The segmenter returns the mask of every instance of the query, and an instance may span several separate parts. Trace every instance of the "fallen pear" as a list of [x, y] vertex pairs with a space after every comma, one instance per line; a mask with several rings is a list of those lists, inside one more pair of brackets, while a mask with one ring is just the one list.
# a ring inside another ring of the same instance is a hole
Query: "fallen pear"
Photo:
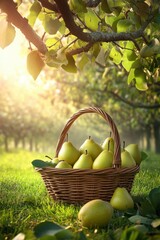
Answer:
[[123, 211], [128, 209], [132, 209], [134, 206], [134, 202], [131, 196], [127, 190], [126, 188], [122, 187], [117, 187], [114, 192], [111, 198], [110, 203], [114, 209], [120, 210], [124, 210]]
[[95, 199], [88, 202], [82, 206], [78, 213], [78, 218], [81, 222], [82, 226], [90, 228], [95, 227], [102, 227], [107, 225], [111, 219], [113, 214], [113, 208], [109, 202], [101, 200], [102, 199]]

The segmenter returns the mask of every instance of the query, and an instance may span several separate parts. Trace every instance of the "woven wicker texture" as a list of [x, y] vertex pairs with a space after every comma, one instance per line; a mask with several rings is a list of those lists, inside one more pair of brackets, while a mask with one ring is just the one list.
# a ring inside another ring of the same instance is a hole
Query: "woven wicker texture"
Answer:
[[96, 113], [104, 118], [111, 129], [115, 144], [115, 148], [113, 164], [112, 168], [100, 170], [86, 169], [87, 170], [75, 169], [58, 169], [50, 167], [44, 168], [43, 169], [39, 168], [36, 169], [41, 175], [48, 191], [51, 197], [55, 200], [61, 201], [74, 204], [83, 204], [93, 199], [101, 198], [100, 199], [109, 201], [114, 191], [118, 187], [125, 187], [130, 193], [135, 175], [139, 170], [139, 166], [132, 167], [128, 168], [121, 168], [121, 154], [120, 139], [118, 131], [116, 126], [113, 120], [107, 113], [100, 109], [95, 107], [88, 107], [80, 110], [76, 113], [68, 120], [61, 133], [57, 144], [56, 151], [56, 155], [57, 157], [60, 150], [65, 139], [69, 129], [73, 123], [77, 118], [83, 114], [90, 113]]

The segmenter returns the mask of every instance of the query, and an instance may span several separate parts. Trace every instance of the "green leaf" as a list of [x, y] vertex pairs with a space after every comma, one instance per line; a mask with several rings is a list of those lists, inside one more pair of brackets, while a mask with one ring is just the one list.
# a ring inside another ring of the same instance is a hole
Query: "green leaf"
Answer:
[[32, 161], [32, 165], [35, 167], [41, 168], [45, 168], [45, 167], [49, 166], [48, 162], [41, 160], [37, 159]]
[[117, 23], [117, 32], [128, 32], [132, 30], [133, 30], [133, 23], [128, 19], [120, 19]]
[[85, 25], [90, 29], [94, 31], [97, 31], [98, 29], [99, 24], [100, 20], [92, 9], [88, 9], [87, 13], [85, 13], [84, 22], [85, 20]]
[[86, 64], [87, 64], [89, 60], [88, 56], [84, 53], [83, 53], [81, 58], [80, 58], [78, 62], [77, 60], [77, 68], [80, 70], [82, 70]]
[[30, 74], [31, 74], [34, 79], [36, 79], [40, 73], [44, 66], [45, 65], [38, 51], [37, 50], [33, 50], [35, 51], [32, 51], [28, 54], [27, 59], [27, 69]]
[[44, 240], [45, 239], [49, 239], [47, 238], [43, 238], [46, 236], [54, 236], [57, 238], [53, 238], [51, 239], [60, 240], [64, 240], [71, 239], [69, 240], [73, 239], [73, 235], [70, 231], [59, 225], [58, 224], [47, 221], [43, 222], [37, 225], [34, 229], [34, 233], [36, 237]]
[[117, 64], [117, 65], [121, 63], [122, 57], [119, 51], [117, 50], [115, 50], [117, 49], [113, 47], [110, 52], [109, 56], [111, 57], [109, 58], [112, 58], [114, 63]]
[[155, 209], [156, 212], [159, 217], [160, 215], [160, 187], [159, 187], [152, 189], [149, 194], [149, 198], [152, 204]]
[[148, 155], [146, 152], [142, 151], [141, 152], [141, 161], [147, 160], [149, 156]]
[[41, 11], [42, 7], [39, 1], [35, 0], [30, 9], [30, 12], [28, 17], [28, 21], [31, 26], [34, 26], [36, 20], [38, 16]]
[[53, 15], [47, 14], [46, 14], [44, 19], [43, 22], [44, 28], [46, 32], [52, 35], [52, 34], [56, 34], [59, 29], [61, 26], [61, 21], [60, 23], [59, 19], [55, 19]]
[[14, 26], [9, 22], [6, 19], [6, 17], [2, 17], [0, 20], [0, 47], [3, 49], [12, 43], [15, 37], [16, 33]]
[[76, 73], [77, 72], [77, 68], [75, 64], [75, 60], [74, 60], [73, 56], [69, 55], [66, 55], [66, 56], [68, 63], [67, 64], [63, 64], [62, 67], [65, 71], [72, 73]]
[[153, 222], [151, 224], [153, 228], [156, 228], [160, 226], [160, 219], [157, 219], [153, 220]]
[[130, 84], [135, 78], [134, 69], [131, 68], [127, 79], [127, 83]]
[[151, 224], [153, 220], [154, 219], [152, 219], [138, 215], [135, 215], [131, 217], [130, 216], [129, 221], [136, 224], [140, 224], [151, 225]]
[[146, 91], [148, 88], [146, 81], [146, 75], [143, 71], [143, 68], [136, 68], [134, 72], [135, 74], [135, 79], [136, 83], [135, 85], [138, 90], [142, 91]]
[[76, 12], [77, 13], [82, 13], [87, 12], [87, 10], [86, 6], [85, 1], [81, 0], [69, 0], [69, 5], [71, 10]]
[[121, 7], [125, 6], [125, 1], [117, 0], [109, 0], [107, 1], [110, 8]]

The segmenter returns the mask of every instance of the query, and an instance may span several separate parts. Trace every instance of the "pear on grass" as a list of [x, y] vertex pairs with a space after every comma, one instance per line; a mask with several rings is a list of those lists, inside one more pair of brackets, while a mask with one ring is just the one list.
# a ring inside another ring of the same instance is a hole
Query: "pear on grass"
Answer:
[[78, 213], [78, 220], [80, 220], [82, 225], [82, 226], [90, 228], [95, 227], [102, 227], [107, 225], [111, 219], [113, 214], [113, 208], [109, 202], [101, 200], [102, 199], [95, 199], [88, 202], [82, 206]]
[[117, 187], [114, 192], [111, 198], [110, 203], [114, 209], [121, 210], [123, 211], [128, 209], [132, 209], [134, 206], [134, 202], [131, 196], [127, 190], [126, 188], [122, 187]]
[[74, 165], [74, 164], [78, 159], [80, 155], [80, 151], [79, 153], [78, 149], [76, 149], [70, 141], [66, 141], [68, 142], [64, 142], [59, 152], [58, 157], [59, 160], [64, 160], [70, 164], [70, 165]]
[[[121, 152], [121, 167], [132, 167], [136, 166], [136, 163], [134, 159], [130, 153], [126, 150], [125, 149], [123, 145], [123, 148]], [[125, 144], [124, 141], [123, 144]]]
[[107, 168], [112, 167], [113, 157], [113, 152], [107, 150], [103, 150], [97, 157], [94, 161], [93, 164], [92, 168], [95, 169], [103, 169]]
[[57, 168], [62, 168], [60, 169], [68, 168], [72, 168], [72, 167], [69, 163], [64, 160], [60, 160], [59, 163], [54, 167]]
[[87, 149], [86, 152], [82, 154], [79, 158], [75, 163], [73, 166], [73, 169], [91, 169], [93, 164], [93, 162], [92, 157], [87, 153]]
[[80, 149], [79, 149], [81, 153], [85, 153], [86, 149], [89, 155], [90, 154], [93, 160], [93, 162], [95, 158], [99, 155], [102, 150], [102, 147], [98, 144], [89, 136], [89, 138], [85, 140], [85, 142], [81, 145]]
[[102, 145], [102, 148], [105, 149], [109, 150], [110, 151], [114, 152], [114, 140], [111, 136], [111, 132], [110, 131], [110, 136], [105, 139]]
[[141, 154], [138, 144], [129, 144], [129, 145], [125, 147], [125, 151], [126, 149], [132, 156], [138, 165], [139, 164], [141, 163]]

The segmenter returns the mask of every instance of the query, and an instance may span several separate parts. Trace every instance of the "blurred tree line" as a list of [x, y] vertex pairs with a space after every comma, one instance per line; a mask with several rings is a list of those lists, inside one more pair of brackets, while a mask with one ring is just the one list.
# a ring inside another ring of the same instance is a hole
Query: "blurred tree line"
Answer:
[[[125, 88], [126, 74], [117, 74], [117, 69], [112, 65], [105, 69], [105, 73], [101, 66], [94, 67], [90, 65], [79, 74], [68, 74], [63, 71], [52, 71], [46, 68], [41, 80], [34, 82], [29, 80], [24, 82], [19, 80], [6, 79], [1, 76], [0, 81], [2, 92], [0, 96], [0, 143], [8, 152], [12, 144], [15, 148], [20, 147], [27, 148], [31, 150], [38, 150], [45, 151], [49, 148], [55, 150], [56, 145], [61, 130], [69, 117], [78, 110], [83, 107], [94, 106], [100, 107], [110, 114], [114, 120], [120, 133], [121, 141], [125, 140], [127, 144], [135, 142], [139, 143], [143, 149], [159, 151], [159, 137], [160, 133], [159, 126], [159, 90], [158, 86], [150, 87], [149, 91], [141, 92], [134, 87]], [[93, 135], [97, 141], [103, 141], [106, 136], [109, 135], [110, 130], [104, 120], [96, 116], [84, 116], [74, 124], [73, 131], [71, 128], [69, 135], [70, 139], [74, 141], [77, 145], [86, 139], [88, 135]]]

